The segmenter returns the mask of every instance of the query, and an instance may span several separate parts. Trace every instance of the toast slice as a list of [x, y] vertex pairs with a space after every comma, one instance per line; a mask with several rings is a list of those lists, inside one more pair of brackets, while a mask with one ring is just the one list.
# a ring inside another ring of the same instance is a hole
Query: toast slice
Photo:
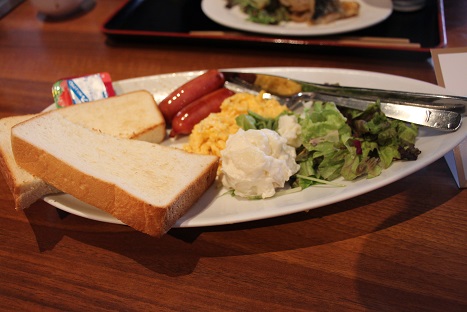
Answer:
[[177, 220], [196, 202], [215, 180], [219, 158], [214, 156], [191, 154], [181, 150], [146, 142], [119, 138], [92, 130], [71, 121], [57, 111], [53, 111], [35, 117], [17, 125], [12, 128], [12, 148], [16, 162], [27, 171], [45, 181], [49, 184], [85, 202], [109, 213], [126, 224], [139, 231], [159, 237], [169, 230]]
[[[165, 121], [151, 93], [144, 91], [136, 91], [130, 93], [101, 100], [58, 109], [57, 112], [71, 121], [97, 131], [119, 137], [159, 143], [166, 137], [166, 126]], [[47, 194], [58, 193], [57, 189], [44, 183], [41, 179], [33, 176], [18, 166], [13, 157], [11, 146], [11, 128], [15, 125], [37, 115], [36, 113], [28, 115], [7, 117], [0, 120], [0, 169], [13, 195], [16, 210], [23, 210]]]
[[162, 142], [166, 135], [166, 124], [164, 118], [157, 105], [151, 93], [144, 90], [140, 90], [92, 102], [79, 104], [58, 109], [61, 114], [71, 121], [86, 127], [91, 128], [97, 131], [119, 137], [157, 143]]
[[36, 116], [32, 114], [30, 115], [26, 115], [7, 117], [0, 120], [0, 168], [9, 188], [13, 195], [15, 203], [15, 209], [20, 210], [25, 209], [42, 197], [47, 194], [59, 193], [60, 191], [49, 185], [39, 178], [35, 177], [17, 165], [13, 155], [11, 144], [11, 128], [17, 124]]

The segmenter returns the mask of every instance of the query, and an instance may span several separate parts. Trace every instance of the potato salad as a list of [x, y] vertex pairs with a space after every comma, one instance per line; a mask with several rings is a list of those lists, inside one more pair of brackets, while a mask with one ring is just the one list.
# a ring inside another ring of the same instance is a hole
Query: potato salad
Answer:
[[287, 144], [287, 139], [281, 136], [275, 131], [267, 129], [256, 130], [252, 129], [247, 131], [240, 129], [235, 134], [231, 135], [227, 141], [225, 150], [221, 151], [222, 167], [222, 184], [226, 187], [234, 190], [236, 196], [251, 198], [263, 198], [272, 197], [275, 193], [277, 188], [282, 188], [292, 175], [296, 173], [300, 167], [295, 161], [296, 154], [295, 148]]

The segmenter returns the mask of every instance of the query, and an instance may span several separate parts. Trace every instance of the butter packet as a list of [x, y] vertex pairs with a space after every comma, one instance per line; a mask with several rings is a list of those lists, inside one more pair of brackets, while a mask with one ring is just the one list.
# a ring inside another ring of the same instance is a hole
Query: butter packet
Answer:
[[106, 98], [116, 95], [113, 88], [111, 78], [109, 74], [104, 72], [90, 75], [59, 80], [52, 85], [52, 93], [56, 107], [59, 108]]

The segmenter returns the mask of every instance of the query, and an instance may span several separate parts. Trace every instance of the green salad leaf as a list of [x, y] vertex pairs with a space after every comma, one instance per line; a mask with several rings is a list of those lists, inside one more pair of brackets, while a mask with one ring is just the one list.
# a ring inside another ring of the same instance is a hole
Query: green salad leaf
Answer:
[[[315, 101], [310, 108], [305, 110], [304, 114], [299, 119], [299, 123], [302, 128], [301, 136], [303, 145], [297, 149], [297, 155], [296, 162], [301, 166], [297, 176], [311, 177], [331, 181], [340, 176], [348, 150], [347, 142], [351, 135], [351, 129], [346, 123], [346, 118], [339, 112], [334, 103], [326, 103], [319, 101]], [[295, 181], [294, 185], [298, 185], [304, 188], [317, 183], [316, 181], [299, 177]]]
[[278, 121], [280, 117], [285, 114], [292, 114], [292, 112], [284, 112], [274, 118], [270, 118], [264, 117], [252, 111], [248, 111], [248, 114], [243, 114], [236, 117], [236, 124], [245, 131], [251, 129], [258, 129], [256, 130], [267, 129], [277, 131], [278, 125]]
[[235, 6], [239, 6], [242, 11], [248, 15], [248, 20], [256, 23], [276, 25], [284, 21], [289, 21], [289, 15], [286, 8], [280, 4], [279, 0], [228, 0], [226, 7], [231, 8]]
[[314, 184], [314, 181], [303, 179], [299, 176], [306, 176], [330, 181], [341, 176], [347, 180], [353, 180], [362, 176], [372, 178], [381, 174], [382, 170], [388, 168], [394, 160], [416, 160], [420, 152], [415, 146], [415, 140], [418, 134], [418, 127], [398, 120], [389, 119], [382, 113], [378, 102], [371, 105], [364, 111], [360, 111], [344, 108], [337, 109], [334, 103], [327, 103], [316, 101], [301, 117], [299, 122], [302, 127], [302, 135], [303, 145], [297, 151], [297, 162], [301, 167], [293, 184], [304, 188]]

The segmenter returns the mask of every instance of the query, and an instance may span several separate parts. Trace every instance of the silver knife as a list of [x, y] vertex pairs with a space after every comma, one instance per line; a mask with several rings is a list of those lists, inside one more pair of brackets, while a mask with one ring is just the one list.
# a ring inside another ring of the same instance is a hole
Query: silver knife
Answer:
[[[360, 110], [364, 110], [369, 105], [380, 99], [381, 109], [388, 117], [446, 131], [455, 131], [460, 127], [467, 105], [467, 98], [454, 96], [381, 90], [318, 84], [305, 82], [277, 76], [251, 73], [231, 72], [223, 72], [227, 87], [237, 92], [241, 90], [252, 92], [258, 92], [263, 90], [273, 95], [293, 109], [293, 105], [301, 100], [312, 99], [333, 102], [337, 105]], [[286, 91], [282, 90], [284, 86], [288, 87]]]
[[[445, 131], [455, 131], [460, 127], [462, 120], [462, 116], [458, 113], [450, 110], [429, 108], [418, 106], [404, 105], [382, 101], [380, 101], [380, 107], [382, 112], [388, 117], [404, 121]], [[329, 102], [334, 102], [336, 105], [361, 110], [365, 110], [367, 106], [376, 102], [370, 100], [342, 97], [323, 94], [316, 94], [314, 99]]]

